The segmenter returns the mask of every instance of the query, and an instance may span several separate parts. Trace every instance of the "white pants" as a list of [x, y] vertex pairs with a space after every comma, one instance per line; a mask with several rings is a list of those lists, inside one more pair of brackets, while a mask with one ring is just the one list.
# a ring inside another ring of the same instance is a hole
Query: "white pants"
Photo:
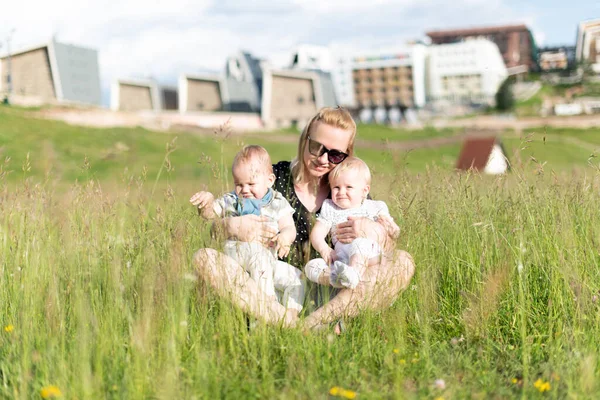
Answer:
[[364, 258], [368, 259], [380, 256], [381, 254], [381, 249], [378, 243], [366, 238], [357, 238], [348, 244], [344, 244], [338, 241], [334, 247], [335, 252], [338, 260], [346, 264], [348, 264], [352, 256], [357, 254]]
[[279, 302], [287, 308], [291, 308], [301, 311], [304, 299], [304, 284], [301, 278], [302, 274], [300, 270], [284, 262], [277, 260], [273, 251], [268, 249], [260, 244], [255, 242], [243, 242], [227, 240], [224, 247], [224, 253], [238, 262], [256, 283], [263, 292], [270, 296], [276, 296]]

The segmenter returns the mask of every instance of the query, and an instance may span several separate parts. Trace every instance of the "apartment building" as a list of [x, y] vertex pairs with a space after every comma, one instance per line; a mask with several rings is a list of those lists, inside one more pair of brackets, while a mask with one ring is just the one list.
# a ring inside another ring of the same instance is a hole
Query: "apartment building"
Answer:
[[352, 83], [354, 91], [354, 101], [358, 108], [387, 108], [392, 107], [407, 108], [422, 107], [425, 103], [425, 68], [426, 47], [422, 45], [414, 45], [407, 51], [402, 53], [383, 55], [362, 56], [352, 59]]
[[492, 104], [498, 88], [508, 75], [507, 69], [497, 46], [492, 42], [486, 39], [476, 39], [458, 43], [430, 46], [428, 50], [427, 67], [427, 102], [435, 103], [470, 104]]
[[521, 66], [525, 66], [530, 70], [537, 70], [537, 49], [535, 41], [529, 28], [525, 25], [510, 25], [502, 26], [480, 27], [464, 29], [438, 30], [425, 33], [431, 40], [432, 44], [448, 44], [480, 38], [484, 38], [489, 40], [496, 44], [503, 58], [506, 67], [511, 68]]

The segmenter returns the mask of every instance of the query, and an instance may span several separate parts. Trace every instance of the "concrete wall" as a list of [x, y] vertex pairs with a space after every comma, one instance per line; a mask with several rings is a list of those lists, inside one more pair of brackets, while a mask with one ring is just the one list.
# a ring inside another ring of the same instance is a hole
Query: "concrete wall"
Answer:
[[272, 77], [271, 96], [270, 111], [270, 121], [277, 126], [287, 126], [294, 123], [301, 125], [306, 121], [316, 114], [317, 108], [315, 97], [315, 90], [312, 79], [283, 76], [274, 74]]
[[[34, 50], [11, 57], [11, 65], [12, 93], [18, 97], [29, 97], [40, 103], [48, 103], [56, 101], [56, 96], [51, 71], [47, 47]], [[5, 58], [1, 60], [1, 77], [0, 92], [6, 93], [8, 89], [7, 84], [8, 64], [8, 60]]]
[[187, 80], [187, 111], [215, 111], [222, 110], [223, 106], [221, 95], [220, 85], [218, 81], [204, 80], [189, 78]]
[[119, 83], [119, 111], [132, 111], [153, 110], [153, 105], [152, 101], [151, 88], [148, 86], [141, 86], [122, 83]]

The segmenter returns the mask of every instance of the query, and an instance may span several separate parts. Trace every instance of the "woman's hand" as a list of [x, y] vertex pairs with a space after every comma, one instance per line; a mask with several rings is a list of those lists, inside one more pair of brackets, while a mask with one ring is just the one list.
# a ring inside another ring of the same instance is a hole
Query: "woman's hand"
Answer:
[[382, 243], [385, 239], [387, 235], [385, 227], [381, 224], [365, 217], [356, 217], [350, 216], [346, 222], [341, 223], [336, 226], [336, 239], [342, 243], [347, 244], [360, 237], [364, 238], [368, 238], [378, 243]]
[[268, 247], [278, 232], [278, 228], [269, 225], [270, 219], [264, 216], [259, 216], [250, 214], [238, 217], [229, 217], [224, 220], [224, 229], [227, 237], [234, 237], [236, 240], [244, 242], [260, 242], [263, 246]]

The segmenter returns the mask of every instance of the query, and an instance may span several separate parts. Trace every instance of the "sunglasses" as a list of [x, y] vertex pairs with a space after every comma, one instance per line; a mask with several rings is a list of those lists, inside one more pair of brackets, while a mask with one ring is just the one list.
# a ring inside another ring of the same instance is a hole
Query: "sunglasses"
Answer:
[[338, 150], [333, 149], [329, 149], [319, 142], [312, 139], [308, 135], [308, 149], [310, 154], [314, 156], [319, 157], [326, 153], [328, 161], [333, 164], [338, 164], [345, 160], [349, 155]]

